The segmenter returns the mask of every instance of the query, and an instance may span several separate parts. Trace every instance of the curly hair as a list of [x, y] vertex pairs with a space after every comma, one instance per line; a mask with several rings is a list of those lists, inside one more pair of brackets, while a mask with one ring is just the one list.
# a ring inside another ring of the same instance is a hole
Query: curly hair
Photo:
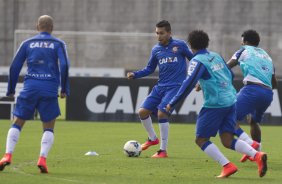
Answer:
[[243, 38], [243, 42], [247, 42], [252, 45], [254, 46], [258, 46], [260, 41], [260, 37], [258, 33], [254, 30], [250, 30], [252, 29], [244, 31], [242, 35], [240, 36]]
[[202, 30], [195, 30], [191, 32], [190, 32], [187, 39], [187, 42], [190, 44], [191, 48], [198, 50], [204, 49], [208, 47], [209, 43], [209, 38], [207, 33]]

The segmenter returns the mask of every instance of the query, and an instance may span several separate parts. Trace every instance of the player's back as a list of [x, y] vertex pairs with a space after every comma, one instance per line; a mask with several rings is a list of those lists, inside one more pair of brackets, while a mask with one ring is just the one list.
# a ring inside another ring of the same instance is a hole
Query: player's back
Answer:
[[202, 90], [203, 88], [205, 102], [204, 103], [204, 107], [215, 108], [227, 107], [234, 104], [236, 100], [236, 92], [232, 84], [232, 77], [233, 77], [231, 72], [228, 68], [223, 59], [220, 55], [214, 52], [207, 52], [205, 53], [196, 55], [193, 59], [197, 60], [204, 64], [206, 68], [211, 76], [209, 79], [200, 79], [200, 83]]
[[244, 50], [241, 55], [239, 59], [240, 65], [240, 67], [243, 73], [245, 80], [252, 79], [250, 80], [251, 82], [253, 78], [255, 78], [271, 88], [272, 87], [271, 82], [273, 72], [274, 73], [273, 69], [274, 71], [272, 60], [270, 56], [262, 49], [257, 47], [251, 46], [243, 46]]
[[60, 73], [58, 64], [59, 54], [60, 53], [67, 59], [66, 53], [65, 46], [64, 42], [56, 38], [50, 34], [45, 32], [41, 32], [41, 33], [23, 42], [22, 47], [25, 48], [18, 52], [25, 52], [26, 56], [25, 56], [27, 64], [27, 72], [25, 78], [25, 88], [37, 89], [48, 92], [48, 91], [53, 94], [57, 93], [58, 87], [60, 83]]

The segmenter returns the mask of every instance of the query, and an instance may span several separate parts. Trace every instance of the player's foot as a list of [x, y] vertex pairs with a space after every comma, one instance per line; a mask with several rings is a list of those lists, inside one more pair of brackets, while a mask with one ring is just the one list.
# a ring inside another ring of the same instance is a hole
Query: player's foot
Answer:
[[226, 178], [233, 174], [237, 172], [238, 169], [237, 168], [232, 162], [230, 162], [224, 166], [223, 167], [221, 174], [218, 176], [216, 177], [219, 178]]
[[0, 161], [0, 171], [3, 171], [5, 167], [5, 166], [10, 165], [12, 157], [12, 154], [8, 153], [6, 153]]
[[160, 150], [156, 152], [152, 157], [153, 158], [167, 158], [168, 156], [166, 151], [164, 150]]
[[255, 156], [255, 160], [258, 166], [258, 172], [260, 177], [262, 177], [266, 174], [267, 170], [267, 154], [263, 152], [257, 152]]
[[37, 165], [40, 170], [41, 173], [48, 173], [48, 169], [46, 163], [46, 158], [41, 156], [40, 156], [38, 160]]
[[[251, 157], [245, 154], [244, 154], [240, 160], [240, 162], [245, 162], [246, 160], [255, 161], [254, 158]], [[258, 149], [260, 145], [258, 142], [254, 141], [253, 142], [251, 146], [256, 150], [258, 150]]]
[[151, 146], [159, 144], [159, 140], [157, 137], [156, 140], [153, 141], [148, 138], [148, 140], [144, 143], [141, 145], [142, 151], [146, 150], [147, 149]]

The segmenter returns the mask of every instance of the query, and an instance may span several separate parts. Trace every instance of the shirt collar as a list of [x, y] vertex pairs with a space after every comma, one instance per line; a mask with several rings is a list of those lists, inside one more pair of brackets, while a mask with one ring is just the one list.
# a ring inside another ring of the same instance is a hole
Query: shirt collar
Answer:
[[40, 32], [40, 34], [45, 35], [50, 35], [50, 33], [46, 32]]
[[173, 40], [171, 36], [167, 45], [163, 45], [159, 43], [157, 44], [160, 46], [166, 47], [171, 44], [171, 43]]
[[210, 52], [206, 49], [200, 49], [202, 50], [198, 50], [195, 54], [194, 52], [194, 56], [198, 55], [199, 54], [203, 54], [208, 53]]

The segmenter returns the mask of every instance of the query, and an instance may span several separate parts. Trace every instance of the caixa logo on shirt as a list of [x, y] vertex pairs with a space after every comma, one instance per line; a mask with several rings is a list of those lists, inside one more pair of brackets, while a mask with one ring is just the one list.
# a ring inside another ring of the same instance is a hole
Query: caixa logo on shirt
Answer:
[[29, 48], [47, 48], [54, 49], [54, 43], [50, 42], [43, 41], [45, 42], [41, 41], [36, 41], [38, 42], [31, 42], [29, 46], [31, 47]]
[[178, 61], [177, 57], [168, 57], [160, 59], [159, 58], [159, 62], [160, 66], [162, 64], [168, 63], [169, 61], [169, 63], [174, 62], [178, 62]]

